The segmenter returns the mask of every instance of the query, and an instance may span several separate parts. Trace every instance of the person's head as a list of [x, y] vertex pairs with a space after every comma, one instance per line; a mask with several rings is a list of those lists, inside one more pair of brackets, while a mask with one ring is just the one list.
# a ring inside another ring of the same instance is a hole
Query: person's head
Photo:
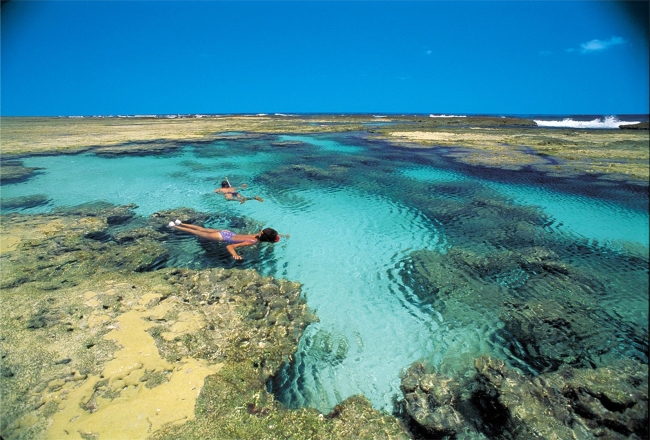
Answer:
[[221, 187], [224, 188], [229, 188], [231, 187], [228, 181], [225, 180], [221, 182]]
[[278, 242], [280, 239], [280, 237], [276, 230], [275, 230], [271, 228], [265, 228], [260, 232], [259, 236], [259, 240], [262, 242]]

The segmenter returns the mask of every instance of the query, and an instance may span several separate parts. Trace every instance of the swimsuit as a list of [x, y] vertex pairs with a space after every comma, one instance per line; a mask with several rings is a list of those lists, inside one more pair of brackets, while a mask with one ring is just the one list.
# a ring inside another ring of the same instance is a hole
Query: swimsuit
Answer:
[[224, 242], [233, 243], [232, 238], [235, 234], [234, 232], [227, 230], [220, 230], [219, 232], [221, 235]]
[[229, 230], [220, 230], [219, 232], [221, 235], [224, 242], [231, 243], [252, 242], [257, 241], [253, 239], [247, 239], [236, 241], [233, 240], [233, 238], [236, 234], [233, 232]]
[[[235, 191], [230, 192], [228, 191], [222, 191], [222, 192], [226, 198], [229, 194], [230, 195], [235, 198], [241, 197], [241, 195], [239, 192]], [[225, 189], [232, 189], [230, 188], [222, 188], [222, 190]]]

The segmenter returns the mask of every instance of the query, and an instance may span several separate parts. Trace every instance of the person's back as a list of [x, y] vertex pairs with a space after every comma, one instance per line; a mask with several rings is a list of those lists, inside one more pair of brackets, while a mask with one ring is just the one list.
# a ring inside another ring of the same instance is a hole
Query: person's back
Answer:
[[[221, 182], [221, 188], [215, 189], [214, 192], [223, 194], [227, 200], [238, 200], [242, 203], [246, 202], [248, 199], [240, 194], [237, 190], [237, 188], [230, 185], [229, 181], [225, 180]], [[263, 202], [263, 199], [258, 196], [255, 196], [254, 199], [260, 202]], [[246, 188], [246, 184], [242, 184], [242, 188]]]

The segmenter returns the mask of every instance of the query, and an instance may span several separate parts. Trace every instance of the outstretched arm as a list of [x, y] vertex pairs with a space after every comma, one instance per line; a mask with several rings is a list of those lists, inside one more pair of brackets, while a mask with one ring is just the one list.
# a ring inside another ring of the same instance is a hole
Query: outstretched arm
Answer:
[[235, 260], [242, 260], [243, 258], [239, 255], [237, 253], [235, 249], [236, 248], [246, 246], [250, 246], [256, 244], [256, 242], [241, 242], [239, 243], [234, 243], [227, 246], [226, 247], [226, 248], [231, 255]]

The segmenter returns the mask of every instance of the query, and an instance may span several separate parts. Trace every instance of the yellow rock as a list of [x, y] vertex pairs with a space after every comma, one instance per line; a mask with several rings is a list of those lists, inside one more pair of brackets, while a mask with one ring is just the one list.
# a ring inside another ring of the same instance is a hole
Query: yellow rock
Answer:
[[[184, 358], [176, 368], [160, 357], [154, 339], [145, 331], [154, 324], [144, 319], [151, 317], [151, 311], [134, 309], [118, 317], [116, 328], [104, 336], [108, 339], [113, 340], [121, 347], [115, 354], [113, 359], [106, 364], [100, 376], [90, 376], [83, 381], [73, 382], [78, 387], [67, 390], [66, 405], [60, 404], [46, 433], [46, 439], [81, 439], [82, 435], [96, 435], [100, 438], [119, 439], [138, 439], [146, 437], [168, 423], [183, 423], [194, 418], [194, 406], [206, 376], [216, 373], [221, 369], [221, 364], [209, 365], [203, 361], [190, 358]], [[110, 390], [119, 391], [119, 396], [113, 399], [96, 397], [92, 412], [82, 409], [92, 398], [98, 381], [109, 379]], [[169, 381], [149, 390], [140, 380], [145, 372], [169, 371]], [[186, 331], [200, 325], [198, 317], [188, 312], [181, 312], [179, 331]], [[59, 380], [50, 382], [52, 387], [62, 386], [66, 381]], [[59, 402], [63, 396], [57, 395], [50, 399]], [[140, 303], [151, 300], [143, 297]]]
[[97, 307], [101, 304], [98, 300], [94, 299], [90, 299], [90, 300], [85, 302], [84, 304], [90, 307], [94, 307], [93, 308]]

